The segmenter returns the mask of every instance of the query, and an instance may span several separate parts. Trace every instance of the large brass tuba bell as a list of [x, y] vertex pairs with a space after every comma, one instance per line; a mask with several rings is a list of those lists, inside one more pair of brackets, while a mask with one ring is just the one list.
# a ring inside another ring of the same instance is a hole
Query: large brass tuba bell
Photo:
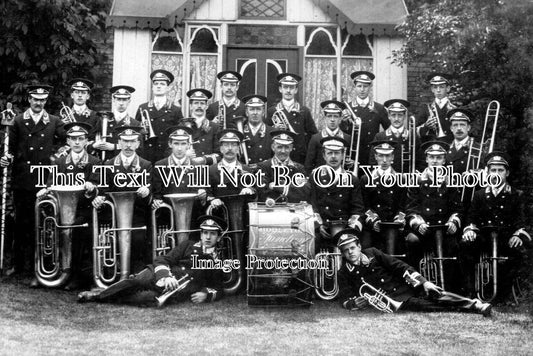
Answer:
[[[330, 300], [335, 299], [339, 292], [338, 277], [338, 271], [341, 267], [342, 255], [335, 244], [331, 252], [325, 249], [321, 249], [320, 252], [315, 255], [315, 259], [320, 266], [320, 260], [326, 260], [328, 268], [326, 269], [317, 269], [315, 272], [315, 292], [318, 297], [324, 300]], [[347, 220], [336, 220], [329, 222], [329, 232], [332, 237], [347, 226]]]
[[115, 282], [119, 276], [121, 280], [129, 277], [130, 273], [131, 237], [131, 231], [136, 230], [146, 230], [146, 226], [138, 227], [132, 227], [134, 206], [136, 196], [136, 192], [132, 191], [126, 191], [122, 192], [111, 192], [107, 193], [112, 201], [104, 200], [104, 206], [109, 206], [111, 213], [111, 224], [100, 224], [99, 211], [93, 208], [93, 275], [96, 285], [102, 289]]
[[429, 232], [433, 232], [435, 240], [435, 254], [431, 251], [425, 253], [419, 264], [419, 271], [427, 280], [439, 286], [443, 289], [445, 289], [445, 284], [444, 261], [447, 260], [456, 260], [458, 257], [447, 257], [443, 256], [443, 246], [444, 230], [447, 228], [446, 225], [430, 225], [428, 228]]
[[508, 257], [504, 257], [498, 256], [498, 232], [496, 228], [490, 227], [485, 227], [490, 230], [490, 255], [486, 252], [481, 252], [479, 261], [476, 265], [475, 274], [475, 286], [477, 297], [483, 301], [488, 302], [492, 301], [497, 296], [498, 288], [498, 261], [504, 261], [508, 259]]
[[58, 287], [64, 285], [70, 276], [72, 264], [72, 229], [78, 227], [88, 227], [88, 224], [74, 225], [78, 202], [84, 191], [84, 186], [56, 186], [50, 188], [51, 194], [43, 200], [37, 201], [35, 206], [36, 226], [35, 274], [35, 276], [40, 284], [47, 287]]
[[[163, 203], [159, 209], [152, 210], [152, 238], [153, 258], [167, 253], [177, 245], [187, 240], [190, 232], [199, 231], [197, 230], [190, 230], [190, 226], [194, 201], [199, 197], [196, 193], [176, 193], [174, 194], [167, 194], [163, 196], [170, 201], [171, 205]], [[163, 210], [167, 210], [168, 220], [166, 223], [157, 217]]]

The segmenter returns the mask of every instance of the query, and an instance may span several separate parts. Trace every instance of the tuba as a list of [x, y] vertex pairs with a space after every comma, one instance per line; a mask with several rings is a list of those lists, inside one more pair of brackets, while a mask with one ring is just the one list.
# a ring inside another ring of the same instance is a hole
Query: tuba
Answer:
[[[241, 261], [239, 269], [234, 269], [230, 272], [225, 274], [224, 287], [225, 293], [229, 295], [237, 293], [242, 285], [244, 274], [243, 268], [245, 263], [243, 250], [244, 242], [244, 225], [243, 220], [245, 204], [254, 196], [248, 195], [244, 195], [237, 194], [216, 197], [221, 200], [225, 204], [221, 206], [225, 221], [227, 221], [230, 231], [224, 232], [221, 241], [221, 259], [236, 260]], [[212, 215], [212, 208], [208, 207], [206, 214]], [[229, 234], [233, 235], [230, 238]]]
[[[249, 163], [249, 159], [247, 149], [245, 141], [241, 142], [241, 152], [243, 156], [244, 160], [244, 164], [248, 165]], [[235, 117], [234, 120], [237, 127], [237, 130], [244, 134], [243, 121], [244, 117], [240, 116], [241, 117]]]
[[72, 261], [72, 229], [79, 227], [88, 227], [88, 223], [76, 225], [75, 221], [78, 202], [84, 191], [84, 186], [56, 186], [50, 188], [52, 194], [42, 200], [36, 202], [35, 209], [36, 233], [35, 268], [35, 276], [40, 284], [47, 287], [59, 287], [65, 284], [70, 276]]
[[433, 229], [435, 241], [435, 249], [436, 255], [431, 252], [425, 252], [423, 257], [419, 263], [419, 271], [427, 280], [439, 286], [443, 289], [445, 289], [445, 284], [444, 261], [447, 260], [456, 260], [456, 257], [443, 257], [443, 242], [445, 225], [429, 225], [430, 232]]
[[[169, 200], [171, 204], [163, 203], [159, 209], [152, 210], [151, 218], [153, 259], [160, 255], [164, 255], [180, 243], [187, 240], [190, 232], [199, 231], [197, 230], [190, 230], [190, 225], [194, 201], [198, 198], [196, 193], [176, 193], [174, 194], [167, 194], [163, 196]], [[166, 221], [161, 221], [164, 209], [166, 209], [168, 218]]]
[[351, 121], [352, 125], [352, 130], [350, 143], [350, 147], [348, 157], [351, 159], [353, 155], [354, 147], [354, 140], [357, 134], [357, 138], [355, 144], [355, 155], [354, 162], [353, 171], [357, 176], [358, 172], [359, 151], [361, 136], [361, 130], [362, 120], [357, 116], [348, 102], [344, 101], [346, 108], [352, 117]]
[[361, 278], [362, 285], [359, 290], [359, 295], [367, 300], [369, 304], [373, 306], [376, 309], [385, 313], [391, 313], [396, 312], [400, 308], [403, 303], [395, 300], [389, 297], [385, 294], [383, 290], [377, 289], [371, 285], [365, 282], [363, 278]]
[[131, 231], [136, 230], [146, 230], [146, 226], [138, 227], [132, 227], [133, 218], [133, 214], [136, 192], [132, 191], [126, 191], [122, 192], [109, 192], [108, 195], [112, 201], [104, 200], [104, 206], [107, 206], [110, 212], [111, 219], [111, 223], [101, 223], [100, 215], [104, 212], [93, 209], [93, 274], [97, 287], [105, 288], [115, 282], [120, 276], [120, 280], [126, 279], [130, 276]]
[[156, 135], [152, 127], [151, 121], [150, 119], [149, 112], [145, 109], [143, 109], [139, 107], [139, 111], [141, 118], [141, 123], [145, 130], [147, 131], [148, 135], [148, 139], [152, 139], [152, 138], [156, 137]]
[[494, 227], [490, 227], [490, 255], [486, 252], [481, 252], [479, 261], [476, 265], [475, 272], [475, 288], [477, 297], [483, 301], [488, 302], [492, 301], [497, 296], [498, 286], [498, 261], [503, 261], [508, 259], [508, 257], [504, 257], [498, 256], [498, 232]]
[[[338, 275], [338, 271], [341, 267], [342, 255], [336, 245], [332, 248], [332, 252], [330, 252], [325, 249], [321, 249], [320, 252], [315, 255], [315, 259], [318, 265], [320, 265], [318, 261], [326, 259], [328, 268], [326, 269], [317, 269], [315, 272], [315, 292], [318, 297], [324, 300], [332, 300], [339, 294]], [[329, 230], [332, 237], [347, 226], [347, 222], [344, 220], [337, 220], [329, 222]]]

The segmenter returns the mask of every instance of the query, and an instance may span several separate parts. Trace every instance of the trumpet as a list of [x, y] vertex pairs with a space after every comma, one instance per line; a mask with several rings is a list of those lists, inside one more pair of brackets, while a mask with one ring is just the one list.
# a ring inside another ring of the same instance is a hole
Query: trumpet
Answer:
[[224, 104], [221, 99], [220, 105], [219, 103], [218, 117], [219, 115], [220, 124], [224, 130], [225, 129], [227, 128], [226, 112], [226, 109]]
[[373, 306], [376, 309], [385, 313], [392, 313], [397, 311], [402, 306], [403, 302], [400, 302], [388, 297], [382, 289], [378, 289], [369, 284], [362, 278], [361, 279], [362, 284], [359, 290], [359, 295], [367, 300], [369, 304]]
[[283, 110], [276, 110], [272, 116], [272, 118], [273, 126], [277, 128], [282, 128], [290, 131], [296, 134], [296, 132], [293, 128], [287, 116]]
[[62, 107], [60, 110], [60, 115], [62, 119], [62, 120], [65, 124], [72, 123], [77, 121], [74, 116], [73, 110], [69, 107], [64, 104], [64, 102], [61, 102]]
[[47, 287], [58, 287], [64, 285], [69, 278], [72, 262], [72, 229], [80, 227], [88, 227], [88, 223], [74, 225], [78, 202], [82, 195], [84, 190], [84, 186], [78, 186], [60, 187], [58, 186], [50, 188], [53, 194], [42, 200], [36, 202], [35, 209], [36, 235], [35, 266], [35, 275], [40, 284]]
[[429, 104], [427, 104], [428, 110], [431, 117], [436, 119], [437, 126], [435, 130], [435, 132], [437, 136], [437, 138], [442, 138], [447, 136], [444, 132], [440, 123], [440, 119], [438, 113], [438, 111], [434, 103], [433, 105], [433, 109]]
[[168, 298], [187, 287], [187, 286], [193, 279], [191, 276], [190, 278], [188, 274], [185, 274], [184, 276], [177, 280], [179, 286], [175, 289], [171, 291], [168, 291], [160, 296], [155, 298], [157, 302], [157, 306], [162, 307], [168, 299]]
[[141, 123], [143, 127], [144, 127], [148, 134], [148, 138], [151, 139], [155, 137], [156, 137], [156, 135], [152, 127], [152, 126], [148, 110], [140, 108], [139, 109], [139, 110], [141, 118]]
[[356, 115], [351, 106], [348, 102], [344, 101], [346, 108], [350, 114], [352, 118], [351, 123], [352, 121], [352, 130], [350, 143], [350, 147], [348, 157], [351, 159], [353, 155], [354, 146], [354, 142], [355, 136], [357, 131], [356, 149], [354, 161], [353, 172], [357, 175], [358, 171], [359, 149], [360, 145], [362, 120]]
[[[243, 140], [243, 142], [241, 142], [241, 152], [243, 155], [244, 160], [244, 164], [248, 165], [249, 163], [249, 158], [247, 150], [246, 144]], [[235, 117], [235, 123], [237, 127], [237, 130], [244, 134], [243, 121], [244, 118], [241, 116], [239, 117]]]

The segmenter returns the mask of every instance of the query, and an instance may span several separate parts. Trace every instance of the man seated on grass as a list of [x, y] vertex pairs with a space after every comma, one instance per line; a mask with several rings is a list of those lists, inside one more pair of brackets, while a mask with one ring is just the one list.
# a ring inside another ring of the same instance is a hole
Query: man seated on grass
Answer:
[[[367, 307], [369, 303], [368, 299], [359, 294], [362, 284], [367, 283], [376, 289], [382, 290], [385, 295], [397, 302], [395, 307], [391, 306], [391, 311], [404, 310], [436, 312], [449, 311], [457, 311], [479, 313], [490, 317], [492, 306], [488, 303], [484, 303], [477, 299], [470, 299], [444, 290], [427, 280], [410, 266], [402, 261], [384, 253], [375, 248], [361, 249], [361, 245], [355, 229], [346, 229], [337, 233], [334, 239], [338, 241], [337, 245], [343, 254], [343, 263], [339, 271], [338, 279], [340, 290], [339, 296], [342, 306], [348, 310], [361, 309]], [[376, 293], [365, 287], [362, 294], [374, 295]]]
[[[202, 269], [203, 261], [215, 260], [219, 258], [217, 254], [217, 243], [221, 240], [222, 232], [226, 230], [226, 224], [221, 218], [205, 215], [198, 219], [201, 232], [201, 241], [197, 242], [187, 240], [176, 247], [166, 255], [156, 257], [153, 264], [148, 266], [138, 274], [130, 276], [130, 278], [117, 282], [105, 289], [86, 291], [78, 295], [78, 302], [95, 301], [99, 302], [114, 301], [128, 301], [133, 293], [143, 290], [152, 290], [163, 294], [175, 290], [188, 280], [191, 281], [182, 290], [174, 294], [172, 298], [182, 300], [188, 297], [194, 303], [212, 302], [223, 298], [223, 269]], [[179, 282], [180, 278], [189, 275]], [[199, 266], [196, 270], [193, 266]]]

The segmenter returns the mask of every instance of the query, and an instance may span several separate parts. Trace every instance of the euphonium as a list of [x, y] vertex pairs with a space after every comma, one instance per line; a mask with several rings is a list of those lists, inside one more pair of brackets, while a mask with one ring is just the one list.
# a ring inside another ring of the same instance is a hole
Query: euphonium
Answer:
[[483, 301], [488, 302], [492, 301], [497, 296], [498, 288], [498, 260], [506, 260], [509, 258], [498, 256], [498, 230], [492, 229], [490, 233], [491, 253], [490, 257], [486, 252], [481, 252], [479, 263], [476, 264], [475, 277], [475, 286], [477, 297]]
[[287, 116], [283, 110], [276, 110], [272, 116], [272, 118], [273, 126], [279, 128], [283, 128], [290, 131], [294, 133], [296, 133], [296, 132], [293, 128]]
[[157, 302], [157, 307], [162, 307], [169, 297], [182, 290], [194, 279], [187, 274], [177, 280], [179, 285], [176, 289], [167, 292], [158, 297], [155, 298]]
[[[359, 151], [361, 136], [361, 130], [362, 120], [356, 115], [351, 106], [348, 102], [344, 101], [346, 108], [352, 117], [351, 121], [352, 125], [352, 130], [350, 143], [350, 147], [348, 157], [351, 159], [353, 155], [354, 148], [355, 146], [355, 154], [353, 171], [356, 175], [358, 173], [358, 169]], [[354, 147], [354, 141], [356, 134], [357, 130], [357, 134], [356, 143]]]
[[[189, 233], [198, 230], [190, 230], [190, 226], [194, 201], [197, 199], [198, 195], [194, 193], [177, 193], [164, 195], [170, 202], [170, 205], [165, 203], [157, 210], [152, 210], [152, 238], [153, 258], [167, 253], [177, 245], [188, 239]], [[168, 224], [164, 225], [158, 221], [157, 214], [162, 212], [162, 210], [167, 210], [169, 218]]]
[[35, 206], [36, 224], [35, 276], [41, 285], [48, 287], [58, 287], [64, 285], [70, 276], [72, 261], [72, 228], [81, 227], [88, 227], [88, 223], [77, 225], [74, 224], [78, 202], [84, 191], [84, 186], [76, 186], [58, 187], [51, 187], [52, 194], [43, 200], [37, 201]]
[[401, 307], [402, 303], [391, 298], [387, 296], [383, 290], [377, 289], [371, 285], [365, 282], [363, 278], [361, 278], [362, 284], [359, 290], [359, 295], [364, 298], [375, 308], [385, 313], [392, 313], [397, 311]]
[[[244, 164], [248, 165], [249, 163], [249, 159], [247, 149], [245, 141], [241, 142], [241, 151], [243, 155], [244, 159]], [[243, 121], [244, 118], [242, 116], [238, 117], [235, 117], [234, 120], [235, 123], [238, 131], [244, 134]]]
[[[136, 230], [146, 230], [146, 226], [140, 227], [132, 227], [133, 214], [136, 192], [132, 191], [126, 191], [124, 192], [110, 192], [108, 195], [112, 201], [104, 200], [104, 206], [107, 205], [111, 211], [111, 224], [100, 224], [97, 209], [93, 209], [93, 266], [95, 283], [99, 288], [104, 288], [115, 282], [119, 276], [121, 280], [129, 277], [130, 273], [131, 237], [131, 231]], [[118, 258], [120, 258], [120, 266], [119, 264]], [[118, 238], [116, 234], [118, 231]]]
[[149, 140], [150, 139], [156, 137], [156, 135], [152, 127], [151, 121], [150, 118], [149, 113], [145, 108], [144, 110], [140, 108], [139, 109], [139, 110], [141, 118], [141, 123], [145, 130], [147, 131]]
[[[341, 253], [337, 246], [333, 246], [332, 252], [323, 249], [315, 255], [315, 259], [317, 262], [321, 260], [326, 260], [328, 267], [327, 269], [317, 269], [315, 272], [315, 292], [318, 297], [324, 300], [332, 300], [339, 294], [338, 275], [338, 271], [341, 266]], [[332, 238], [340, 231], [346, 227], [347, 223], [345, 220], [336, 220], [329, 223], [329, 232]]]
[[76, 122], [77, 121], [74, 116], [73, 110], [69, 107], [64, 104], [64, 102], [61, 102], [62, 107], [60, 110], [60, 115], [62, 119], [62, 120], [65, 124], [70, 123]]

